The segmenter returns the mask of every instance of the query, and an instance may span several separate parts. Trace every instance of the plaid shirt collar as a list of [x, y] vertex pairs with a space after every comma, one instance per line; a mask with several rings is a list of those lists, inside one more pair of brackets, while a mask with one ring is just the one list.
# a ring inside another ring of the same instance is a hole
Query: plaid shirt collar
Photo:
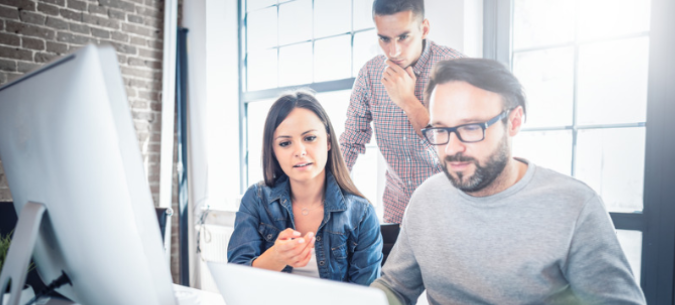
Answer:
[[413, 66], [413, 70], [416, 76], [419, 76], [424, 68], [426, 67], [431, 57], [431, 50], [430, 41], [424, 38], [423, 43], [423, 49], [422, 53], [417, 61]]

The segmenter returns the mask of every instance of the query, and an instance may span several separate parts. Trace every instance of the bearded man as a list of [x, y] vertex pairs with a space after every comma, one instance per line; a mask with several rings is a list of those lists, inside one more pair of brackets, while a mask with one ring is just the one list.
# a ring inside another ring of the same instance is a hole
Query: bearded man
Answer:
[[430, 124], [421, 132], [429, 143], [435, 147], [444, 172], [428, 178], [413, 194], [404, 217], [400, 235], [382, 271], [382, 277], [370, 285], [385, 291], [391, 304], [414, 304], [421, 293], [426, 289], [429, 304], [646, 304], [645, 298], [635, 279], [617, 238], [611, 219], [598, 194], [585, 184], [575, 179], [512, 156], [512, 138], [518, 134], [526, 115], [526, 104], [520, 83], [502, 64], [491, 60], [463, 58], [436, 63], [424, 99], [429, 101]]

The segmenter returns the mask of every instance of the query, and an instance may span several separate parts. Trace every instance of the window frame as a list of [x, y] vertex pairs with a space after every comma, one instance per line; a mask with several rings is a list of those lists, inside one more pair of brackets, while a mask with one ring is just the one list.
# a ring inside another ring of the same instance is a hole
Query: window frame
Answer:
[[[675, 19], [669, 18], [668, 13], [675, 11], [675, 3], [667, 0], [651, 0], [651, 21], [649, 35], [650, 40], [647, 103], [647, 121], [634, 124], [617, 124], [597, 126], [576, 126], [576, 114], [572, 126], [565, 126], [562, 130], [573, 130], [573, 138], [572, 173], [574, 174], [574, 159], [577, 130], [602, 127], [612, 128], [619, 127], [645, 127], [645, 163], [642, 213], [628, 213], [610, 212], [611, 217], [616, 229], [638, 231], [642, 232], [641, 285], [649, 304], [674, 304], [675, 250], [675, 206], [670, 198], [675, 198], [675, 163], [672, 156], [675, 156], [675, 138], [668, 136], [668, 131], [675, 129], [675, 107], [669, 105], [668, 101], [675, 101], [675, 91], [667, 89], [675, 82], [675, 62], [667, 51], [675, 49], [675, 34], [670, 29], [675, 28]], [[494, 59], [501, 62], [511, 69], [513, 54], [512, 48], [514, 0], [484, 0], [484, 58]], [[579, 55], [575, 54], [575, 80], [577, 71], [576, 62]], [[576, 96], [574, 102], [574, 113], [576, 113]], [[638, 35], [627, 35], [620, 39]], [[578, 45], [574, 42], [576, 54]], [[540, 129], [527, 129], [535, 132]]]

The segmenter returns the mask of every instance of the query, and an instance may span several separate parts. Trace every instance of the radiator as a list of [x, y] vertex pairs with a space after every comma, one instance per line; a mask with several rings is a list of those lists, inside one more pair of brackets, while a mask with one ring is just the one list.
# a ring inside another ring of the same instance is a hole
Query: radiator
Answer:
[[227, 262], [227, 246], [234, 229], [233, 227], [218, 225], [205, 224], [200, 227], [199, 234], [199, 245], [201, 252], [201, 258], [206, 261], [221, 262]]

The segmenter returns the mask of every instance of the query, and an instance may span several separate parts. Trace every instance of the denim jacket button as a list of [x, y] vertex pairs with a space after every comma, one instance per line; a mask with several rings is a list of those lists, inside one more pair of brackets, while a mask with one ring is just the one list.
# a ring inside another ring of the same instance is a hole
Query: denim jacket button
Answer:
[[319, 264], [321, 266], [323, 266], [325, 263], [325, 261], [320, 261]]
[[321, 236], [316, 236], [316, 241], [321, 241]]
[[272, 234], [268, 234], [267, 237], [268, 240], [272, 239], [273, 235], [272, 237]]

